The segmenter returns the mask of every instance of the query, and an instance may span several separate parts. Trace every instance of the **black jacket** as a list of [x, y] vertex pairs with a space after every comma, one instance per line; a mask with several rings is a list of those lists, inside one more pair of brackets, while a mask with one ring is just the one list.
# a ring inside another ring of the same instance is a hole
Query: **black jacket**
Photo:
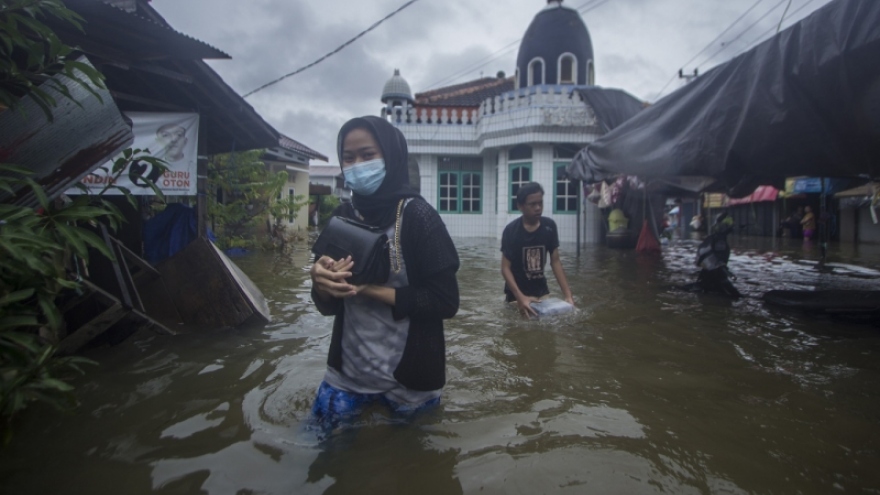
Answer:
[[[459, 293], [456, 275], [459, 265], [457, 251], [438, 213], [423, 199], [417, 196], [404, 209], [400, 243], [407, 272], [408, 286], [396, 288], [395, 300], [397, 304], [391, 309], [394, 319], [410, 318], [409, 332], [403, 355], [394, 375], [395, 379], [404, 386], [412, 390], [427, 391], [441, 389], [445, 383], [445, 344], [443, 320], [455, 316], [459, 306]], [[340, 372], [342, 367], [342, 342], [344, 307], [342, 299], [321, 300], [313, 290], [312, 297], [321, 315], [335, 315], [327, 364]], [[354, 213], [351, 204], [342, 204], [333, 214], [354, 218]]]

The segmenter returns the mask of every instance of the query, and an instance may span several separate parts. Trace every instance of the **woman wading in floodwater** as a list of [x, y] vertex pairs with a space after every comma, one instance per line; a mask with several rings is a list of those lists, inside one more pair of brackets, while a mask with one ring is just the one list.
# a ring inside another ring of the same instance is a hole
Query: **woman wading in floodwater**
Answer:
[[353, 286], [345, 280], [358, 260], [321, 257], [314, 263], [310, 273], [313, 282], [312, 297], [321, 314], [334, 316], [327, 368], [312, 409], [312, 419], [326, 433], [345, 422], [353, 420], [371, 403], [385, 404], [393, 415], [407, 416], [438, 404], [445, 381], [445, 344], [443, 320], [455, 315], [459, 306], [459, 293], [456, 275], [459, 265], [457, 251], [438, 213], [409, 185], [407, 144], [401, 132], [382, 118], [369, 116], [349, 120], [339, 131], [337, 148], [346, 183], [353, 193], [351, 203], [340, 205], [333, 214], [358, 220], [385, 230], [390, 242], [391, 269], [387, 284]]

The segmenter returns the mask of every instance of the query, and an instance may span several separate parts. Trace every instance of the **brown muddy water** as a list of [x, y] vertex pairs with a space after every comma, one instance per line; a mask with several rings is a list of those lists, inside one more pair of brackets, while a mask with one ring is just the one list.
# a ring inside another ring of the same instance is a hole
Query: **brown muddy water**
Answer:
[[365, 416], [362, 424], [318, 446], [301, 440], [298, 433], [324, 371], [331, 319], [318, 315], [310, 301], [306, 248], [284, 255], [255, 254], [235, 259], [268, 296], [274, 321], [266, 327], [164, 337], [141, 334], [118, 346], [88, 353], [101, 364], [76, 382], [83, 406], [64, 417], [36, 407], [18, 423], [12, 444], [0, 451], [0, 493], [9, 494], [454, 494], [458, 493], [503, 494], [572, 493], [779, 494], [880, 493], [880, 327], [780, 310], [766, 306], [758, 299], [768, 289], [880, 288], [880, 247], [830, 247], [828, 270], [817, 271], [818, 247], [799, 243], [733, 237], [731, 265], [744, 299], [676, 292], [672, 286], [693, 281], [695, 244], [682, 242], [667, 246], [660, 257], [587, 245], [577, 258], [573, 246], [563, 246], [563, 261], [581, 311], [546, 321], [522, 321], [502, 303], [499, 252], [495, 240], [460, 240], [462, 305], [459, 314], [447, 323], [448, 381], [441, 408], [412, 423], [393, 424], [378, 409]]

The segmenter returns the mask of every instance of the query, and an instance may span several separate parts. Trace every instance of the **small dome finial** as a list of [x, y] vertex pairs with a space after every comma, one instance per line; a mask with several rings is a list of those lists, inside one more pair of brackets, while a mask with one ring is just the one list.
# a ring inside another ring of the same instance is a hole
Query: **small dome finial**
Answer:
[[402, 101], [406, 101], [410, 103], [414, 103], [412, 92], [407, 82], [400, 74], [400, 69], [394, 69], [394, 74], [386, 83], [383, 89], [381, 100], [384, 104], [395, 100]]

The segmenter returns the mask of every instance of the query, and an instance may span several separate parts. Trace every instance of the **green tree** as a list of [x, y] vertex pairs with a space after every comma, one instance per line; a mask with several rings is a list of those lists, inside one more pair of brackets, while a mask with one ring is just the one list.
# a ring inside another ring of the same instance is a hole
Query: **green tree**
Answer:
[[333, 211], [340, 205], [340, 201], [338, 197], [334, 195], [329, 195], [325, 196], [321, 196], [318, 209], [318, 225], [322, 227], [326, 225], [332, 215]]
[[[210, 190], [216, 193], [209, 195], [208, 212], [216, 231], [218, 245], [222, 248], [240, 247], [253, 248], [262, 244], [257, 234], [263, 225], [267, 226], [266, 233], [270, 238], [278, 234], [282, 219], [290, 217], [296, 218], [301, 208], [305, 205], [304, 196], [300, 195], [290, 198], [281, 193], [289, 178], [286, 171], [271, 173], [261, 158], [263, 150], [248, 151], [216, 155], [211, 158], [208, 165], [208, 185]], [[267, 222], [274, 218], [274, 225]]]

